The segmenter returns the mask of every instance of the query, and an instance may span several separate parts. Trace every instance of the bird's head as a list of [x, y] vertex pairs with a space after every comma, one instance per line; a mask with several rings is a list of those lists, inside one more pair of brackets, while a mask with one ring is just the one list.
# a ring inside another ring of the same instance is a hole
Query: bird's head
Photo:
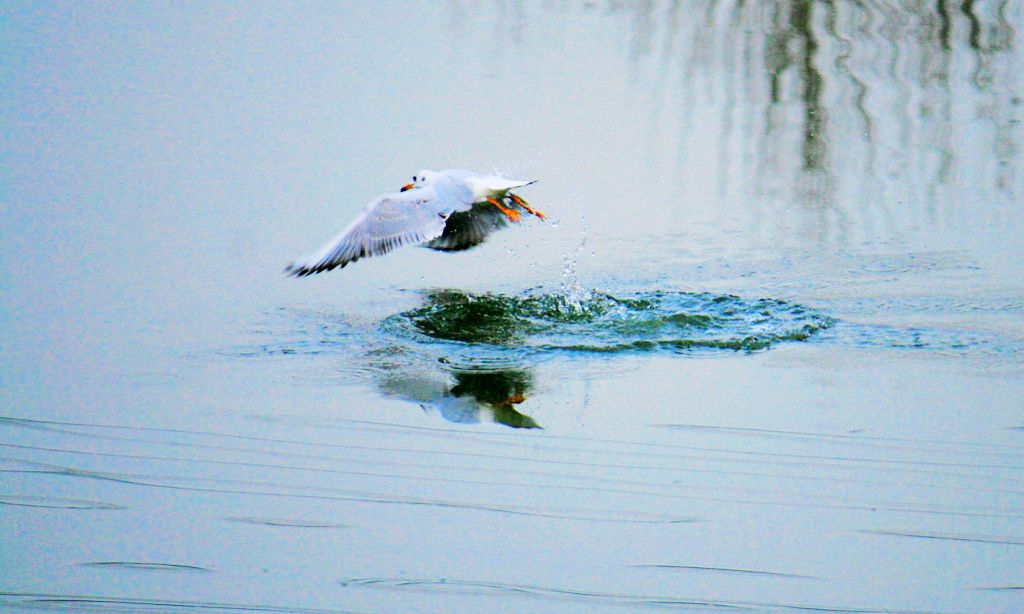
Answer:
[[402, 192], [415, 188], [420, 188], [425, 186], [432, 182], [437, 175], [436, 171], [422, 170], [412, 177], [412, 182], [403, 186], [401, 189]]

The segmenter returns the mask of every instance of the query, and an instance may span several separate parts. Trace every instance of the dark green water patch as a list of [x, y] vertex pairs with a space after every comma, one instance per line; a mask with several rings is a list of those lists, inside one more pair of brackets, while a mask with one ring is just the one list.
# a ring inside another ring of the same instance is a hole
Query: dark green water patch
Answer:
[[557, 350], [587, 352], [615, 352], [660, 350], [683, 351], [710, 349], [758, 351], [784, 341], [801, 341], [834, 324], [834, 320], [807, 307], [777, 299], [752, 299], [729, 295], [677, 292], [648, 292], [618, 296], [594, 291], [579, 299], [562, 295], [527, 293], [515, 296], [492, 294], [474, 295], [455, 290], [434, 290], [426, 293], [424, 305], [387, 318], [383, 325], [388, 331], [423, 342], [446, 342], [513, 349]]

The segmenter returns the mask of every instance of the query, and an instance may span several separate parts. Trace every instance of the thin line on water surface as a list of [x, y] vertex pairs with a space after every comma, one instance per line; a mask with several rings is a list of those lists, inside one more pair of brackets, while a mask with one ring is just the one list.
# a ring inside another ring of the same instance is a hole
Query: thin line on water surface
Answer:
[[[426, 476], [394, 474], [379, 472], [365, 472], [329, 468], [213, 459], [189, 458], [80, 450], [0, 443], [0, 447], [34, 451], [112, 458], [209, 464], [238, 467], [287, 470], [342, 475], [357, 475], [438, 481], [445, 480], [455, 482], [476, 484], [552, 488], [582, 488], [558, 484], [538, 484], [534, 482], [505, 482], [444, 479], [431, 475]], [[652, 467], [642, 469], [704, 474], [818, 481], [864, 485], [900, 486], [906, 488], [906, 483], [889, 481], [771, 473], [704, 469], [684, 467]], [[339, 461], [389, 467], [405, 467], [429, 470], [438, 469], [492, 474], [493, 470], [488, 467], [479, 467], [391, 461], [376, 461], [350, 457], [322, 456], [310, 460]], [[517, 469], [516, 475], [531, 475], [541, 477], [649, 487], [665, 487], [671, 483], [628, 479]], [[915, 487], [922, 488], [960, 491], [987, 492], [1014, 495], [1023, 495], [1024, 491], [943, 484], [917, 483]], [[622, 490], [591, 487], [584, 490], [615, 492], [635, 492]], [[759, 489], [730, 488], [729, 490], [744, 492], [755, 492]], [[683, 485], [687, 488], [703, 488], [699, 486]], [[784, 494], [774, 489], [771, 494]], [[676, 481], [670, 485], [680, 486]]]
[[[864, 435], [845, 433], [822, 433], [798, 431], [712, 425], [688, 424], [663, 424], [651, 425], [655, 427], [676, 430], [688, 430], [771, 437], [780, 436], [791, 436], [799, 440], [804, 438], [813, 440], [822, 439], [831, 439], [854, 440], [853, 443], [863, 443], [858, 440], [866, 440], [863, 445], [870, 445], [870, 441], [891, 442], [903, 442], [937, 444], [951, 446], [1001, 448], [1019, 451], [1021, 454], [989, 452], [980, 452], [987, 455], [1020, 457], [1024, 452], [1024, 446], [1009, 444], [995, 444], [979, 442], [947, 441], [928, 439], [904, 438]], [[931, 449], [907, 447], [903, 449], [927, 451]]]
[[760, 570], [756, 570], [729, 568], [706, 566], [673, 564], [635, 564], [630, 566], [635, 568], [656, 569], [715, 572], [735, 574], [745, 574], [786, 578], [819, 580], [822, 578], [807, 575]]
[[[421, 453], [476, 455], [481, 457], [519, 460], [520, 457], [474, 453], [459, 453], [439, 451], [323, 443], [227, 433], [148, 427], [132, 427], [113, 425], [91, 425], [83, 423], [69, 423], [0, 417], [0, 423], [82, 436], [113, 440], [146, 442], [167, 445], [180, 445], [237, 451], [242, 450], [198, 444], [188, 444], [116, 437], [58, 429], [47, 425], [60, 425], [146, 432], [160, 432], [309, 446], [384, 451], [405, 451]], [[975, 463], [958, 463], [939, 461], [870, 458], [866, 457], [765, 452], [727, 449], [725, 448], [632, 442], [619, 442], [640, 447], [654, 447], [737, 455], [772, 459], [781, 458], [823, 461], [838, 461], [842, 463], [857, 463], [910, 466], [916, 465], [973, 469], [1019, 470], [1024, 473], [1024, 466]], [[655, 458], [692, 460], [696, 458], [707, 459], [690, 455], [614, 450], [600, 450], [603, 456], [610, 454]], [[533, 451], [536, 447], [529, 443], [501, 442], [503, 444]], [[547, 446], [547, 450], [580, 453], [579, 449], [554, 446]], [[784, 465], [784, 461], [768, 460], [762, 461]], [[999, 478], [1000, 479], [1024, 481], [1024, 478]], [[583, 440], [609, 443], [615, 440]], [[717, 459], [724, 461], [741, 461], [745, 459]], [[924, 471], [920, 469], [908, 469], [899, 466], [901, 470]], [[546, 435], [538, 434], [534, 436], [543, 439]], [[458, 431], [450, 431], [449, 435], [458, 434]], [[444, 433], [443, 429], [436, 434]], [[270, 454], [282, 453], [264, 452]]]
[[815, 604], [722, 600], [694, 597], [621, 593], [510, 583], [505, 582], [440, 578], [379, 577], [375, 578], [345, 578], [337, 580], [339, 584], [348, 588], [368, 588], [382, 590], [404, 590], [431, 593], [454, 593], [479, 595], [498, 594], [508, 597], [521, 597], [553, 601], [580, 601], [585, 603], [650, 608], [680, 607], [722, 610], [750, 610], [844, 612], [864, 614], [873, 613], [906, 614], [939, 614], [933, 611], [883, 608], [830, 606]]
[[[471, 508], [525, 515], [586, 520], [610, 520], [606, 518], [572, 516], [567, 514], [523, 512], [520, 507], [433, 500], [371, 492], [245, 480], [185, 477], [169, 475], [129, 474], [117, 474], [77, 469], [22, 459], [7, 459], [38, 467], [42, 470], [2, 470], [7, 473], [37, 473], [71, 477], [95, 479], [129, 484], [198, 492], [214, 492], [355, 501]], [[950, 509], [898, 501], [863, 501], [859, 504], [754, 500], [747, 499], [623, 491], [617, 494], [636, 494], [693, 501], [766, 506], [873, 511], [886, 511], [971, 517], [989, 517], [1012, 518], [1024, 517], [1024, 511], [998, 506], [965, 506], [961, 509]], [[202, 482], [218, 484], [240, 484], [276, 489], [272, 492], [218, 489], [160, 483], [148, 480], [165, 480], [183, 482]], [[571, 512], [628, 514], [650, 516], [644, 513], [619, 510], [600, 510], [567, 508]], [[695, 522], [701, 519], [661, 516], [656, 520], [642, 520], [644, 522]], [[314, 495], [281, 492], [281, 489], [315, 491]], [[344, 496], [322, 494], [325, 492], [344, 493]], [[622, 522], [640, 522], [641, 520], [630, 519]]]
[[[805, 458], [809, 461], [838, 461], [846, 463], [889, 464], [908, 466], [916, 465], [970, 469], [1024, 470], [1024, 466], [958, 463], [935, 461], [912, 461], [908, 459], [876, 458], [856, 456], [805, 454], [786, 452], [781, 453], [664, 443], [658, 443], [552, 435], [538, 433], [531, 436], [540, 439], [558, 439], [603, 443], [614, 443], [646, 447], [674, 449], [765, 457]], [[69, 423], [11, 418], [7, 416], [0, 416], [0, 423], [54, 431], [89, 437], [109, 437], [105, 436], [49, 428], [49, 425], [194, 435], [298, 445], [378, 450], [383, 449], [375, 446], [360, 446], [315, 442], [248, 435], [148, 427], [128, 427], [116, 425], [92, 425], [85, 423]], [[455, 430], [341, 419], [345, 424], [364, 424], [396, 430], [425, 432], [447, 439], [454, 437], [465, 439], [483, 441], [476, 432], [471, 435]], [[602, 454], [612, 453], [641, 456], [674, 457], [691, 459], [695, 456], [662, 454], [622, 450], [601, 450]], [[535, 449], [534, 442], [500, 442], [518, 448]], [[580, 453], [581, 449], [547, 446], [552, 450]], [[313, 426], [332, 426], [331, 423], [309, 423]], [[1024, 478], [998, 478], [1024, 482]], [[174, 446], [174, 442], [150, 441]], [[388, 448], [397, 451], [408, 451], [408, 448]], [[422, 452], [443, 452], [439, 450], [415, 450]], [[515, 436], [511, 434], [487, 433], [493, 435]]]
[[311, 529], [337, 529], [350, 528], [349, 525], [322, 521], [294, 519], [257, 517], [253, 516], [237, 517], [224, 517], [226, 521], [273, 527]]
[[[332, 488], [302, 486], [256, 481], [173, 476], [117, 474], [76, 469], [19, 459], [14, 459], [29, 465], [41, 466], [48, 469], [32, 471], [24, 470], [18, 473], [36, 473], [104, 481], [180, 491], [251, 495], [289, 498], [451, 508], [493, 512], [513, 515], [561, 519], [603, 522], [678, 524], [697, 522], [697, 518], [686, 518], [626, 510], [573, 508], [563, 508], [559, 511], [544, 511], [541, 507], [506, 506], [458, 501], [429, 499], [417, 497]], [[160, 479], [183, 482], [201, 482], [217, 484], [237, 484], [275, 488], [322, 491], [314, 494], [274, 491], [267, 491], [186, 486], [150, 481]], [[325, 494], [326, 492], [343, 493], [339, 494]], [[11, 470], [4, 470], [8, 473], [15, 473]]]
[[194, 565], [170, 563], [127, 561], [97, 561], [80, 563], [79, 566], [88, 567], [148, 571], [192, 572], [211, 572], [211, 569]]
[[153, 611], [152, 608], [164, 608], [175, 611], [199, 610], [204, 611], [223, 611], [264, 612], [288, 614], [354, 614], [352, 610], [334, 610], [307, 608], [296, 606], [279, 606], [217, 602], [192, 601], [123, 597], [113, 597], [94, 595], [82, 595], [51, 593], [38, 593], [7, 591], [0, 591], [0, 604], [21, 608], [63, 610], [71, 608], [78, 610], [106, 610], [113, 607], [122, 608], [143, 608], [147, 611]]
[[[471, 441], [483, 441], [495, 438], [524, 438], [522, 433], [485, 432], [473, 433], [444, 428], [409, 425], [353, 419], [338, 419], [334, 421], [349, 424], [364, 424], [381, 428], [377, 430], [365, 429], [372, 432], [403, 431], [424, 432], [448, 439], [454, 438]], [[528, 435], [538, 439], [551, 440], [583, 441], [590, 443], [612, 443], [640, 447], [718, 452], [740, 454], [782, 456], [774, 453], [693, 446], [677, 444], [559, 435], [537, 432]], [[1005, 457], [1024, 461], [1024, 446], [989, 444], [974, 442], [948, 442], [953, 445], [1002, 447], [1022, 450], [1022, 454], [991, 452], [973, 452], [912, 447], [908, 446], [887, 446], [869, 441], [851, 441], [852, 444], [900, 450], [946, 454], [983, 454], [987, 456]], [[891, 461], [887, 459], [851, 458], [859, 462], [901, 462], [925, 464], [948, 464], [954, 466], [989, 468], [1024, 469], [1020, 466], [951, 463], [942, 463], [938, 461]], [[826, 438], [859, 439], [857, 435], [801, 433], [794, 431], [793, 435], [805, 435], [809, 438]], [[694, 430], [701, 430], [700, 425], [657, 424], [652, 427], [683, 430], [692, 426]], [[307, 426], [340, 428], [331, 422], [315, 421], [304, 421]], [[927, 440], [919, 440], [877, 437], [864, 437], [863, 439], [921, 442], [932, 443]], [[517, 447], [530, 447], [531, 443], [515, 442], [501, 442], [500, 444]], [[793, 454], [790, 456], [829, 459], [845, 458]], [[613, 450], [604, 452], [642, 454], [642, 453]], [[706, 427], [709, 431], [718, 428], [725, 430], [730, 427]], [[565, 450], [566, 448], [550, 447], [550, 449]], [[781, 434], [791, 434], [785, 431], [777, 431]]]
[[117, 504], [89, 500], [27, 495], [23, 495], [0, 493], [0, 505], [19, 507], [52, 509], [113, 511], [126, 509], [125, 507]]
[[1024, 537], [1010, 536], [979, 535], [963, 534], [946, 534], [925, 532], [874, 530], [859, 530], [860, 533], [877, 535], [924, 539], [980, 543], [985, 544], [1007, 545], [1024, 546]]
[[[619, 470], [680, 471], [679, 467], [614, 463], [583, 462], [481, 453], [474, 453], [408, 448], [394, 448], [294, 441], [294, 443], [314, 447], [393, 453], [429, 454], [468, 459], [478, 459], [536, 463], [547, 465], [578, 466], [589, 468], [606, 468]], [[140, 438], [129, 438], [54, 429], [43, 429], [87, 438], [134, 443], [141, 443], [220, 451], [240, 452], [284, 458], [299, 458], [326, 461], [342, 461], [351, 460], [344, 457], [305, 454], [226, 446], [180, 442], [172, 442]], [[1022, 482], [1022, 478], [949, 472], [901, 467], [863, 467], [838, 463], [816, 463], [770, 460], [763, 463], [786, 466], [846, 469], [884, 469], [888, 471], [898, 470], [904, 472], [947, 477], [993, 481]], [[744, 462], [744, 459], [732, 459], [712, 458], [696, 455], [653, 455], [669, 459], [696, 460], [702, 462], [733, 463]], [[720, 470], [716, 473], [731, 474], [743, 474], [738, 472]], [[691, 472], [702, 472], [715, 473], [715, 470], [702, 470], [692, 469]], [[0, 444], [4, 447], [19, 447], [18, 444]], [[781, 474], [776, 477], [794, 477]], [[244, 438], [248, 436], [234, 436]], [[211, 436], [216, 434], [205, 433]]]

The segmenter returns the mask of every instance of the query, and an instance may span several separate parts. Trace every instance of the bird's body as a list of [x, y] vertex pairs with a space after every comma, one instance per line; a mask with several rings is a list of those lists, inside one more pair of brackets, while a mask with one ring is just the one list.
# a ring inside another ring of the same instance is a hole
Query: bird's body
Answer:
[[515, 181], [496, 175], [487, 175], [466, 170], [451, 169], [437, 172], [425, 170], [413, 177], [413, 183], [404, 186], [401, 191], [382, 195], [366, 206], [353, 222], [320, 250], [288, 266], [284, 272], [294, 276], [305, 276], [342, 267], [361, 258], [382, 255], [404, 245], [417, 244], [443, 251], [459, 251], [478, 245], [492, 232], [502, 227], [509, 221], [518, 221], [521, 209], [543, 219], [543, 215], [509, 190], [528, 185], [534, 181]]

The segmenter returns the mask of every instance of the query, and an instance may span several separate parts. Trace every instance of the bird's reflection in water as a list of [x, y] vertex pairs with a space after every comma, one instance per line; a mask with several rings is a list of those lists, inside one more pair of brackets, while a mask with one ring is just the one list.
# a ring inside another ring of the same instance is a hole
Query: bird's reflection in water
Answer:
[[521, 369], [506, 369], [494, 371], [457, 371], [449, 372], [438, 370], [428, 374], [423, 371], [413, 372], [398, 370], [389, 372], [378, 380], [379, 387], [385, 394], [418, 403], [425, 411], [436, 411], [443, 418], [451, 423], [468, 424], [491, 422], [515, 428], [542, 428], [533, 418], [518, 411], [515, 406], [525, 401], [532, 384], [532, 377], [529, 371]]

